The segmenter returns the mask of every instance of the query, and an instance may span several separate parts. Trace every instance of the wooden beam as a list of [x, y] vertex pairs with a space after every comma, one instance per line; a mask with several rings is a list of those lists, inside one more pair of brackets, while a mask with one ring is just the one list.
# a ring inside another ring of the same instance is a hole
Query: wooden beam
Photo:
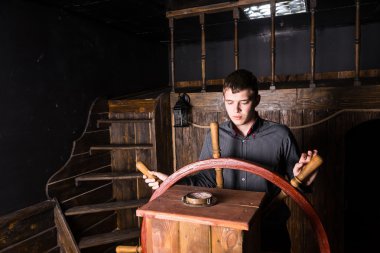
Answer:
[[[315, 80], [336, 80], [351, 79], [355, 77], [355, 71], [340, 71], [336, 72], [327, 72], [315, 73]], [[279, 82], [304, 82], [311, 79], [310, 73], [303, 73], [305, 74], [283, 75], [275, 75], [275, 79]], [[192, 81], [176, 81], [176, 87], [180, 88], [193, 87], [201, 87], [202, 84], [200, 80], [196, 80]], [[361, 70], [361, 78], [380, 78], [380, 69], [369, 69], [367, 70]], [[219, 86], [223, 85], [224, 79], [210, 79], [206, 81], [207, 86]], [[269, 76], [258, 76], [257, 78], [259, 83], [270, 83], [273, 77]]]
[[170, 11], [166, 12], [166, 17], [169, 18], [174, 18], [178, 19], [187, 17], [196, 16], [203, 13], [204, 14], [214, 13], [227, 11], [232, 10], [235, 8], [242, 8], [250, 6], [270, 2], [267, 0], [241, 0], [237, 1], [222, 3], [208, 5], [195, 7], [178, 10]]
[[236, 71], [239, 67], [239, 48], [238, 31], [238, 22], [240, 17], [239, 16], [239, 10], [238, 8], [234, 8], [233, 10], [234, 28], [234, 57], [235, 69]]
[[310, 72], [311, 77], [310, 80], [310, 88], [312, 88], [316, 87], [315, 82], [315, 33], [315, 16], [316, 0], [312, 0], [311, 2], [310, 0], [310, 14], [311, 12], [310, 21]]
[[[276, 89], [275, 91], [267, 90], [260, 90], [261, 100], [257, 108], [258, 111], [265, 110], [301, 110], [305, 109], [314, 110], [321, 110], [328, 108], [332, 110], [348, 109], [380, 109], [380, 100], [376, 98], [380, 97], [380, 85], [361, 85], [363, 86], [331, 87], [319, 87], [316, 89], [305, 88], [283, 89]], [[213, 92], [201, 93], [188, 93], [192, 106], [192, 112], [216, 112], [225, 111], [222, 92]], [[171, 106], [174, 106], [176, 98], [174, 93], [171, 97]]]
[[171, 92], [175, 92], [175, 60], [174, 41], [174, 22], [173, 18], [169, 18], [170, 39], [170, 58], [171, 76], [171, 88], [172, 86]]
[[57, 203], [54, 209], [54, 220], [57, 228], [58, 242], [58, 243], [60, 247], [65, 249], [65, 251], [75, 253], [80, 253], [80, 250], [75, 240], [74, 235], [73, 235], [60, 207], [57, 200], [55, 199], [53, 200]]
[[359, 79], [360, 77], [360, 38], [361, 34], [360, 19], [360, 0], [356, 0], [356, 6], [355, 25], [355, 72], [354, 85], [357, 86], [361, 85], [361, 83]]
[[202, 92], [205, 92], [206, 90], [206, 58], [205, 31], [205, 17], [203, 13], [202, 12], [199, 16], [201, 29], [201, 67], [202, 85]]
[[158, 102], [154, 99], [122, 99], [120, 100], [109, 100], [108, 105], [109, 103], [109, 112], [115, 113], [136, 112], [140, 112], [140, 113], [144, 112], [149, 113], [154, 111], [157, 103]]
[[275, 19], [276, 5], [275, 0], [271, 0], [270, 2], [271, 16], [271, 60], [271, 82], [270, 89], [273, 90], [275, 89], [275, 75], [276, 59], [275, 55], [276, 51], [275, 32]]

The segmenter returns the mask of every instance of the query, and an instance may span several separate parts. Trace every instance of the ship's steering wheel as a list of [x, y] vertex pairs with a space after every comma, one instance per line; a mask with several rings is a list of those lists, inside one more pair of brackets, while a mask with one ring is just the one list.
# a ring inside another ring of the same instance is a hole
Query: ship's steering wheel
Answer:
[[[295, 201], [308, 217], [311, 223], [312, 227], [316, 234], [320, 253], [330, 253], [330, 248], [327, 235], [319, 217], [315, 210], [306, 198], [284, 179], [280, 176], [260, 166], [243, 160], [228, 158], [218, 158], [216, 159], [212, 159], [195, 162], [183, 167], [168, 177], [162, 184], [153, 194], [150, 199], [150, 201], [154, 200], [176, 183], [183, 178], [193, 173], [214, 168], [227, 168], [235, 170], [241, 170], [255, 174], [269, 181], [278, 187]], [[146, 242], [145, 223], [143, 219], [141, 230], [141, 245], [144, 253], [146, 248]]]

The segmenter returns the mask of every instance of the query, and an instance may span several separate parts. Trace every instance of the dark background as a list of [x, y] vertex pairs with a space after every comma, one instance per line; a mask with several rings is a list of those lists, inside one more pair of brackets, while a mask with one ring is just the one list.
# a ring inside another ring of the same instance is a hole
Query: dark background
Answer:
[[79, 17], [53, 7], [27, 1], [15, 0], [17, 1], [0, 1], [0, 113], [1, 117], [0, 132], [0, 214], [4, 214], [47, 199], [44, 192], [47, 179], [65, 163], [70, 154], [73, 141], [81, 135], [85, 125], [90, 105], [96, 97], [112, 97], [125, 95], [140, 90], [157, 88], [168, 85], [167, 45], [142, 39], [133, 34], [129, 34], [95, 21]]

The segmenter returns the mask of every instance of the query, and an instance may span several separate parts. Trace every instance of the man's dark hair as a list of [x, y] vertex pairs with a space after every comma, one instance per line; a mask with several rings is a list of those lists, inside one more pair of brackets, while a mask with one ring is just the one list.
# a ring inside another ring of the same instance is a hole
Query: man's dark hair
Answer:
[[258, 85], [256, 76], [251, 72], [247, 70], [243, 69], [238, 69], [233, 72], [226, 77], [224, 81], [223, 87], [223, 92], [225, 91], [224, 90], [230, 88], [234, 94], [242, 90], [244, 90], [248, 89], [253, 90], [257, 95], [258, 91]]

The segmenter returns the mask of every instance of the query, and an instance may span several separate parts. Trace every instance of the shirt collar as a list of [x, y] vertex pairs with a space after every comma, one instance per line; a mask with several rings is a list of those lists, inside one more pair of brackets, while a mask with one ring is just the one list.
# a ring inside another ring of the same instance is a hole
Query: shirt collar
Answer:
[[[254, 136], [256, 132], [257, 132], [259, 128], [262, 124], [262, 120], [259, 116], [257, 112], [255, 112], [256, 116], [256, 120], [255, 122], [249, 130], [246, 137], [253, 136]], [[236, 124], [235, 126], [231, 120], [230, 123], [231, 129], [235, 137], [236, 136], [242, 136], [239, 132], [238, 127], [237, 129]]]

